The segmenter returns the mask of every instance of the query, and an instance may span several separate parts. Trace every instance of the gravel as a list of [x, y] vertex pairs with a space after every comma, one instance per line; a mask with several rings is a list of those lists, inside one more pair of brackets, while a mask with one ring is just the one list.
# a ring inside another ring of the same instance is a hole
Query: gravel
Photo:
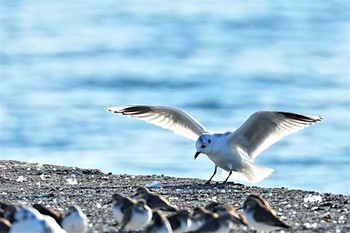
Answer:
[[[157, 187], [152, 190], [163, 195], [180, 208], [202, 206], [213, 201], [230, 204], [238, 208], [242, 205], [246, 197], [252, 193], [261, 195], [269, 201], [280, 216], [293, 227], [283, 232], [350, 232], [350, 196], [338, 194], [320, 193], [312, 191], [294, 190], [283, 188], [262, 188], [254, 186], [248, 186], [230, 182], [224, 185], [216, 183], [204, 186], [205, 180], [188, 178], [179, 178], [151, 175], [143, 176], [135, 175], [104, 173], [97, 169], [83, 169], [79, 168], [4, 160], [0, 160], [0, 200], [9, 203], [30, 205], [37, 202], [64, 213], [68, 205], [78, 204], [89, 218], [89, 232], [118, 232], [114, 225], [115, 221], [110, 207], [107, 203], [110, 199], [113, 193], [120, 193], [130, 196], [134, 194], [136, 186], [143, 186], [153, 184]], [[254, 232], [242, 226], [237, 226], [233, 232]]]

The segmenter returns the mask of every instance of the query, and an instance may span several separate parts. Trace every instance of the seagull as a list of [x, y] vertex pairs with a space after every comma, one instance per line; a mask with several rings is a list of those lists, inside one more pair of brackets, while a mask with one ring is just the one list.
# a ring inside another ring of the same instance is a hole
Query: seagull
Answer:
[[175, 133], [196, 141], [196, 152], [194, 158], [195, 159], [201, 154], [206, 154], [215, 165], [213, 174], [205, 184], [209, 184], [212, 179], [216, 174], [218, 166], [229, 174], [223, 183], [226, 183], [233, 173], [235, 179], [256, 183], [268, 177], [274, 170], [254, 163], [254, 159], [262, 152], [276, 142], [288, 135], [296, 132], [314, 123], [321, 121], [322, 118], [318, 116], [299, 114], [290, 112], [268, 111], [262, 111], [256, 112], [249, 117], [244, 124], [234, 131], [228, 131], [224, 133], [214, 133], [209, 131], [196, 120], [184, 111], [174, 107], [168, 106], [159, 106], [134, 105], [130, 106], [121, 106], [107, 107], [106, 110], [117, 114], [133, 117], [175, 132]]

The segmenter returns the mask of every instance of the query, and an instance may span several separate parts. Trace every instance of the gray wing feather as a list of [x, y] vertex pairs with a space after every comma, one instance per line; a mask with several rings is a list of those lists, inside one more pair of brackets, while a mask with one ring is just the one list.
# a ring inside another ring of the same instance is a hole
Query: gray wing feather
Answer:
[[208, 132], [204, 127], [187, 113], [179, 109], [173, 107], [163, 106], [149, 106], [140, 105], [136, 106], [121, 106], [107, 107], [106, 110], [115, 113], [133, 117], [140, 119], [163, 128], [168, 129], [180, 135], [184, 136], [193, 140], [197, 140], [199, 136], [203, 133]]
[[251, 115], [243, 125], [235, 131], [228, 134], [228, 139], [231, 144], [239, 147], [244, 150], [251, 159], [254, 159], [263, 151], [279, 140], [288, 135], [296, 132], [308, 126], [321, 120], [322, 118], [318, 116], [295, 114], [297, 113], [283, 112], [278, 112], [260, 111], [262, 112], [257, 112]]

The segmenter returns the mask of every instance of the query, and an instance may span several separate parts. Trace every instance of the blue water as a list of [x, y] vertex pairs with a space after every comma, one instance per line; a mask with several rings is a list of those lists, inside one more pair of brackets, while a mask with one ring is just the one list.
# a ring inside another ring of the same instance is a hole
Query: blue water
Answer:
[[[0, 131], [1, 159], [11, 159], [100, 169], [105, 172], [139, 174], [163, 174], [171, 176], [209, 178], [214, 166], [205, 155], [194, 160], [195, 147], [193, 142], [164, 130], [137, 120], [105, 112], [103, 107], [116, 105], [137, 104], [172, 105], [184, 109], [210, 130], [225, 131], [238, 127], [254, 112], [260, 110], [278, 110], [320, 115], [324, 118], [322, 122], [281, 140], [256, 158], [256, 163], [276, 169], [274, 173], [258, 185], [264, 187], [284, 187], [336, 193], [350, 194], [350, 35], [349, 4], [348, 0], [325, 1], [200, 1], [19, 1], [1, 0], [0, 67], [1, 86]], [[219, 173], [215, 180], [224, 180]]]

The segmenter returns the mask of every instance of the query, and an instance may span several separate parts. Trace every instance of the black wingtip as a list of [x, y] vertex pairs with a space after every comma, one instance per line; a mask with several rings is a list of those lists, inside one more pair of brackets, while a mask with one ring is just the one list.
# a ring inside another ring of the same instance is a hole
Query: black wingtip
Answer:
[[104, 110], [110, 112], [118, 114], [123, 113], [123, 111], [119, 111], [111, 109], [110, 110], [108, 106], [107, 108], [104, 108]]
[[[105, 110], [111, 112], [126, 115], [134, 115], [147, 113], [153, 110], [152, 109], [152, 108], [148, 106], [138, 105], [134, 105], [136, 106], [129, 106], [121, 107], [117, 110], [113, 110], [113, 108], [113, 107], [109, 107], [105, 108]], [[108, 109], [111, 108], [112, 108], [112, 109]]]
[[298, 121], [300, 121], [311, 124], [318, 122], [320, 122], [323, 118], [321, 116], [317, 116], [305, 115], [295, 113], [287, 112], [278, 112], [283, 115], [287, 118], [292, 119]]
[[141, 114], [146, 113], [151, 111], [151, 107], [147, 106], [137, 105], [138, 106], [133, 106], [127, 107], [123, 109], [122, 109], [121, 113], [124, 114], [128, 115], [131, 114]]

